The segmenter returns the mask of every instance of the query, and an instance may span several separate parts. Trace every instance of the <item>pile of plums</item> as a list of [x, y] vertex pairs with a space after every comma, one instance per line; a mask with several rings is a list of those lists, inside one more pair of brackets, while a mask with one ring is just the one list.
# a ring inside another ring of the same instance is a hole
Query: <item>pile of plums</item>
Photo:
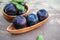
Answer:
[[25, 25], [30, 26], [37, 24], [37, 23], [42, 21], [48, 17], [48, 14], [46, 10], [44, 9], [42, 9], [38, 11], [36, 15], [32, 13], [26, 16], [27, 17], [20, 16], [16, 16], [18, 17], [14, 18], [13, 23], [14, 27], [17, 29], [23, 28], [27, 26]]
[[7, 14], [12, 16], [19, 15], [23, 14], [27, 11], [25, 7], [26, 2], [23, 0], [12, 0], [12, 2], [6, 5], [4, 9], [4, 12]]

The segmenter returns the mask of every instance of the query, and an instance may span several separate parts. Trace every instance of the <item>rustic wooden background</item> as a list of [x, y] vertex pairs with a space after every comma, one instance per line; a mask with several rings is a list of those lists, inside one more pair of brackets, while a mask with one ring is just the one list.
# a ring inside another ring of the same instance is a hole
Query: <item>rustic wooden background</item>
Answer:
[[36, 40], [36, 37], [39, 35], [43, 35], [44, 36], [44, 40], [60, 40], [60, 11], [58, 7], [58, 9], [53, 7], [51, 4], [50, 0], [27, 0], [27, 1], [29, 5], [30, 14], [31, 13], [36, 13], [39, 9], [43, 9], [42, 8], [47, 10], [49, 15], [49, 18], [47, 22], [42, 26], [41, 27], [29, 32], [23, 34], [17, 35], [11, 35], [8, 31], [7, 33], [7, 29], [6, 31], [7, 27], [10, 23], [6, 21], [3, 17], [2, 12], [5, 5], [11, 1], [9, 0], [0, 0], [0, 40]]

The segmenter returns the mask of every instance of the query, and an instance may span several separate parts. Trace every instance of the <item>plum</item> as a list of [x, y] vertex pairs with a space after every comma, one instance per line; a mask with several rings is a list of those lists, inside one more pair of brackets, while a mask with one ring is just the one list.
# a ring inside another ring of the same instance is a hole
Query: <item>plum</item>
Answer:
[[17, 11], [15, 7], [12, 3], [8, 4], [7, 4], [4, 9], [4, 12], [9, 15], [16, 15]]
[[22, 16], [17, 16], [17, 17], [13, 19], [13, 24], [16, 29], [24, 28], [26, 24], [26, 18]]
[[26, 18], [28, 26], [31, 26], [37, 23], [38, 22], [38, 18], [37, 15], [36, 15], [32, 13], [33, 14], [29, 14]]
[[48, 14], [46, 10], [44, 9], [42, 9], [38, 11], [37, 14], [39, 21], [41, 21], [47, 18], [48, 16]]
[[18, 14], [19, 15], [26, 13], [26, 10], [21, 10], [23, 11], [19, 11]]

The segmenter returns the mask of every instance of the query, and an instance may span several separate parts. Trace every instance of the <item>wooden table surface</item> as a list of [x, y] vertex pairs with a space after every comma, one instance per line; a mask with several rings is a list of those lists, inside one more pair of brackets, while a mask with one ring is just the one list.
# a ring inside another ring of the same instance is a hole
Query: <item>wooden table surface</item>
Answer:
[[[5, 3], [8, 3], [7, 0], [6, 1], [5, 0], [4, 1], [2, 0], [2, 1], [0, 1], [0, 40], [36, 40], [36, 38], [38, 35], [43, 35], [44, 36], [44, 40], [60, 40], [60, 10], [58, 10], [51, 6], [47, 3], [48, 1], [47, 1], [46, 0], [44, 1], [44, 0], [39, 1], [39, 0], [28, 0], [29, 3], [28, 3], [29, 4], [30, 13], [37, 13], [38, 10], [43, 8], [43, 9], [46, 9], [48, 11], [49, 17], [48, 21], [44, 25], [32, 31], [23, 34], [20, 34], [20, 35], [12, 35], [9, 32], [7, 32], [6, 28], [7, 29], [8, 25], [11, 24], [5, 20], [5, 19], [3, 18], [2, 11], [3, 11], [3, 7], [4, 7]], [[5, 1], [5, 2], [4, 2]]]

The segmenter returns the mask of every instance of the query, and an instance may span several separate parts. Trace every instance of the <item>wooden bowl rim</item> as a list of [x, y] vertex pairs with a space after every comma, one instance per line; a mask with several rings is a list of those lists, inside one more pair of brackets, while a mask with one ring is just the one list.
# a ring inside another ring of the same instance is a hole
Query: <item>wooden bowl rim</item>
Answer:
[[42, 22], [47, 20], [48, 18], [47, 16], [47, 18], [40, 22], [39, 22], [36, 24], [32, 26], [23, 28], [21, 29], [14, 30], [10, 30], [10, 26], [14, 24], [10, 24], [7, 28], [7, 31], [17, 31], [30, 28], [31, 27], [33, 27], [40, 23], [42, 23]]
[[[22, 14], [21, 16], [29, 12], [29, 9], [28, 4], [26, 4], [24, 5], [28, 8], [27, 9], [26, 13]], [[15, 17], [17, 16], [13, 16], [6, 14], [3, 10], [3, 14], [8, 16], [11, 17]]]

